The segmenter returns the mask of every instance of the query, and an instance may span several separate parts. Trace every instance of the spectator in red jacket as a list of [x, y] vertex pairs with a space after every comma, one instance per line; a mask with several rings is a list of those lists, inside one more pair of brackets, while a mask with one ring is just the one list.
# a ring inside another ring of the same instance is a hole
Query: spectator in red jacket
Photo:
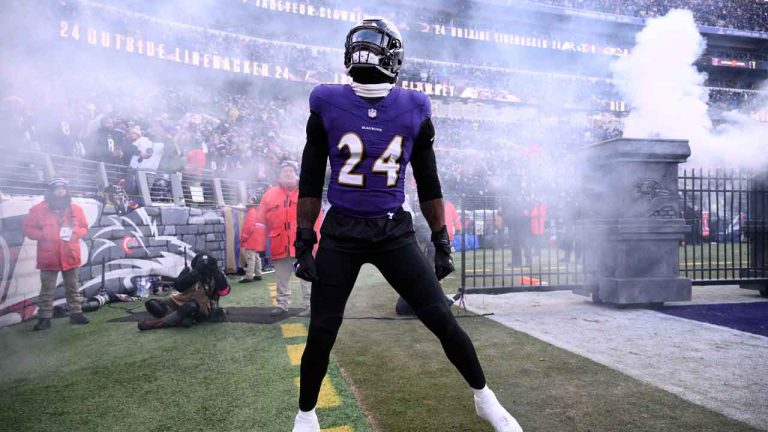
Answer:
[[206, 153], [200, 148], [196, 148], [191, 150], [187, 151], [185, 159], [186, 159], [186, 163], [185, 170], [190, 173], [196, 176], [201, 176], [202, 172], [206, 165]]
[[[294, 243], [297, 224], [298, 178], [298, 169], [296, 165], [289, 163], [283, 163], [279, 174], [278, 185], [267, 190], [263, 196], [257, 214], [257, 220], [261, 222], [266, 226], [270, 242], [270, 257], [274, 265], [277, 284], [277, 307], [271, 312], [273, 316], [281, 315], [287, 312], [290, 303], [291, 293], [289, 281], [294, 272], [293, 265], [295, 254]], [[309, 316], [311, 283], [300, 279], [305, 309], [299, 316]], [[319, 231], [321, 216], [315, 225], [315, 230]]]
[[262, 275], [261, 258], [259, 254], [264, 252], [266, 248], [265, 233], [266, 228], [264, 223], [258, 220], [258, 200], [255, 196], [250, 199], [246, 216], [243, 222], [240, 239], [241, 248], [245, 256], [247, 267], [245, 277], [238, 282], [241, 283], [248, 283], [262, 280]]
[[445, 215], [445, 219], [450, 242], [453, 241], [454, 237], [457, 232], [461, 232], [462, 228], [461, 220], [458, 212], [454, 204], [450, 200], [445, 200], [444, 203]]
[[63, 276], [67, 302], [70, 313], [70, 324], [86, 324], [90, 321], [82, 315], [79, 293], [79, 269], [81, 265], [80, 250], [80, 239], [88, 234], [88, 225], [82, 208], [72, 203], [68, 188], [68, 184], [64, 179], [56, 178], [49, 182], [49, 188], [44, 201], [32, 207], [23, 224], [23, 231], [26, 236], [37, 241], [37, 267], [41, 273], [41, 289], [38, 301], [38, 322], [33, 330], [45, 330], [49, 328], [53, 309], [54, 291], [59, 273]]

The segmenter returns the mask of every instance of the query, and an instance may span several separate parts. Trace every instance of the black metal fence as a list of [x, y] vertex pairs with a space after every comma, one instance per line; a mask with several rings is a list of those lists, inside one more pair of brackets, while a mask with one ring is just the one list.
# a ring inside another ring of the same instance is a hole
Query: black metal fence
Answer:
[[545, 202], [517, 197], [504, 198], [488, 196], [464, 197], [460, 201], [459, 217], [462, 225], [454, 240], [454, 247], [460, 252], [461, 262], [462, 289], [468, 293], [502, 293], [509, 292], [566, 290], [581, 286], [585, 281], [584, 268], [583, 240], [578, 234], [576, 228], [578, 205], [568, 200], [555, 207]]
[[680, 209], [686, 222], [691, 228], [680, 248], [680, 272], [683, 277], [691, 278], [694, 284], [702, 285], [715, 284], [738, 284], [746, 281], [765, 282], [767, 261], [764, 251], [766, 244], [765, 230], [768, 189], [764, 180], [754, 174], [729, 170], [682, 169], [679, 178]]
[[[548, 194], [558, 199], [537, 199], [529, 195], [502, 197], [479, 195], [461, 197], [459, 208], [460, 225], [453, 244], [461, 258], [461, 286], [466, 293], [505, 293], [510, 292], [582, 289], [586, 279], [585, 264], [588, 258], [583, 252], [584, 243], [589, 241], [578, 228], [583, 206], [575, 194]], [[768, 287], [768, 175], [757, 176], [753, 173], [724, 170], [686, 169], [679, 170], [679, 213], [691, 230], [680, 243], [679, 256], [680, 275], [693, 280], [695, 285], [738, 284]]]

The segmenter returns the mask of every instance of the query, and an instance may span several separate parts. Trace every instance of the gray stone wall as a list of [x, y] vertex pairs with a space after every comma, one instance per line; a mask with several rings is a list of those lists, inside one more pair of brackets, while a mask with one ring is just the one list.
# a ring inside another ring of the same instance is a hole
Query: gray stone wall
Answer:
[[[98, 224], [91, 227], [87, 241], [91, 256], [88, 263], [81, 268], [81, 281], [88, 281], [101, 276], [102, 262], [109, 263], [116, 260], [162, 260], [171, 254], [179, 257], [183, 263], [185, 250], [188, 263], [196, 252], [207, 251], [224, 265], [226, 244], [224, 219], [221, 210], [206, 210], [194, 208], [165, 206], [163, 207], [147, 207], [120, 217], [108, 207], [103, 211]], [[126, 289], [125, 278], [117, 278], [109, 281], [107, 285], [112, 289]], [[114, 245], [103, 251], [96, 253], [103, 242], [98, 239], [113, 241]], [[99, 235], [100, 231], [116, 226], [118, 220], [122, 228], [111, 230]], [[133, 269], [135, 265], [125, 264], [119, 266], [125, 269]], [[114, 265], [108, 265], [107, 272], [115, 270]], [[125, 247], [121, 244], [126, 237], [130, 237]], [[142, 235], [135, 235], [137, 231]], [[96, 287], [100, 286], [100, 280]]]
[[[75, 203], [83, 207], [90, 225], [87, 237], [83, 239], [83, 264], [80, 271], [80, 280], [84, 296], [90, 296], [101, 287], [102, 266], [104, 270], [106, 286], [110, 290], [124, 291], [131, 286], [131, 277], [144, 275], [175, 276], [184, 268], [186, 250], [186, 262], [190, 261], [197, 251], [206, 251], [219, 260], [224, 268], [226, 238], [223, 211], [215, 209], [203, 209], [173, 206], [143, 207], [125, 215], [117, 215], [111, 206], [102, 207], [100, 203], [91, 199], [76, 199]], [[0, 203], [0, 304], [0, 316], [3, 310], [11, 309], [37, 297], [40, 287], [39, 272], [36, 268], [36, 243], [24, 237], [22, 230], [23, 220], [31, 206], [40, 201], [40, 197], [15, 197]], [[63, 297], [63, 289], [59, 288], [56, 293], [57, 298]]]

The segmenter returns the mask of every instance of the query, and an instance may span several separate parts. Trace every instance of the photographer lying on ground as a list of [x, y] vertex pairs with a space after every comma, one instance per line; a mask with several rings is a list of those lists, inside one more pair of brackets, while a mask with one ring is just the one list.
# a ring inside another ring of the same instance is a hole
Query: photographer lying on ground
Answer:
[[216, 259], [206, 253], [198, 253], [191, 262], [191, 268], [187, 267], [180, 273], [175, 282], [174, 287], [175, 291], [168, 297], [160, 300], [152, 299], [145, 302], [146, 310], [157, 319], [145, 320], [138, 323], [139, 331], [176, 326], [191, 327], [195, 321], [200, 322], [210, 320], [216, 322], [224, 320], [224, 311], [218, 307], [218, 299], [229, 294], [230, 287], [226, 277], [218, 267]]

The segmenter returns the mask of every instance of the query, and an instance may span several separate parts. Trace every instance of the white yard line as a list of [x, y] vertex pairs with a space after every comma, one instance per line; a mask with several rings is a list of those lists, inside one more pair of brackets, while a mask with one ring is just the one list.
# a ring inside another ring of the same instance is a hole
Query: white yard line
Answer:
[[[759, 428], [768, 430], [768, 338], [723, 327], [676, 317], [645, 309], [621, 309], [593, 304], [584, 298], [567, 292], [519, 293], [499, 295], [468, 295], [466, 301], [468, 309], [476, 313], [494, 312], [489, 318], [513, 329], [524, 332], [551, 344], [575, 353], [671, 392], [693, 402]], [[723, 303], [767, 301], [754, 291], [721, 286], [717, 287], [694, 287], [694, 301], [685, 304]]]

